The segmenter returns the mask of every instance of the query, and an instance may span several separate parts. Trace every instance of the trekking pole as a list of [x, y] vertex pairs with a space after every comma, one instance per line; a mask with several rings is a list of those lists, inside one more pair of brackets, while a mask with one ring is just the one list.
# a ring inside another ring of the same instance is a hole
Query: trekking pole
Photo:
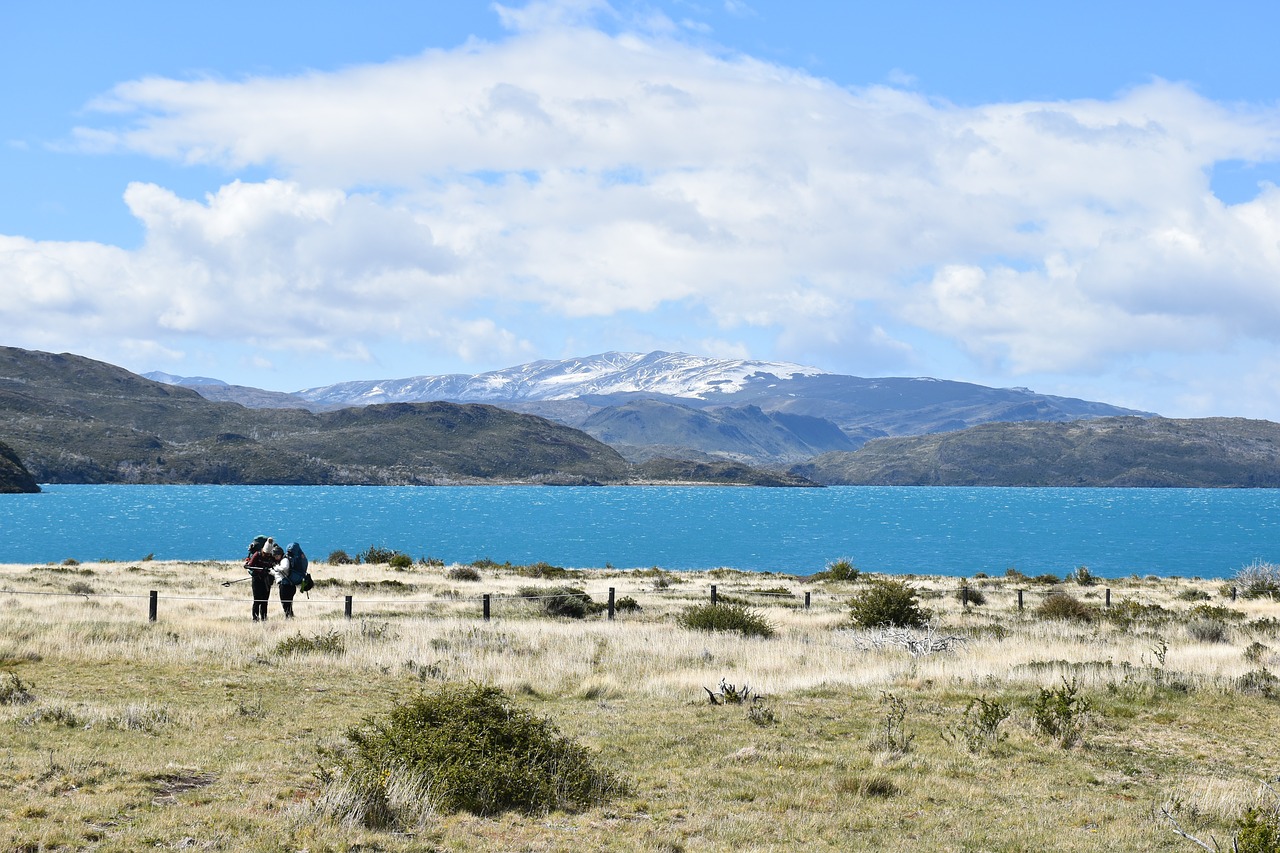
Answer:
[[228, 587], [235, 583], [241, 582], [253, 579], [250, 577], [246, 577], [235, 580], [224, 581], [221, 585], [225, 587]]

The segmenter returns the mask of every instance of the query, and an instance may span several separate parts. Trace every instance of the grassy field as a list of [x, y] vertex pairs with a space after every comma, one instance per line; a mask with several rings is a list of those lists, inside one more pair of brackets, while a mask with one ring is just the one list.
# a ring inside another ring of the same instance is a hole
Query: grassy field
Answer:
[[[236, 563], [0, 565], [0, 726], [0, 849], [21, 851], [174, 849], [295, 851], [524, 850], [715, 851], [769, 850], [1142, 851], [1200, 849], [1175, 828], [1227, 849], [1248, 808], [1277, 803], [1267, 784], [1280, 767], [1280, 684], [1272, 684], [1280, 641], [1280, 605], [1270, 599], [1231, 600], [1220, 581], [1136, 578], [1052, 586], [1011, 578], [969, 579], [986, 603], [963, 607], [953, 578], [909, 578], [933, 616], [931, 633], [857, 629], [849, 620], [849, 602], [869, 581], [811, 582], [778, 574], [587, 571], [569, 579], [529, 577], [527, 567], [484, 567], [478, 581], [450, 579], [450, 567], [312, 564], [321, 586], [297, 601], [298, 619], [285, 621], [274, 598], [269, 622], [251, 623], [248, 583], [221, 586], [243, 573]], [[627, 794], [582, 812], [486, 817], [426, 812], [411, 826], [377, 831], [335, 816], [325, 772], [352, 727], [385, 715], [396, 701], [447, 683], [492, 684], [590, 750], [627, 782]], [[709, 599], [712, 583], [721, 599], [748, 604], [777, 628], [769, 639], [682, 629], [676, 615]], [[611, 586], [642, 609], [579, 619], [551, 618], [518, 591], [569, 584], [603, 603]], [[1090, 607], [1091, 621], [1044, 618], [1036, 608], [1056, 588]], [[759, 696], [747, 704], [710, 704], [722, 681]], [[1067, 731], [1052, 736], [1041, 723], [1053, 707], [1065, 708]], [[148, 591], [159, 590], [157, 621], [148, 622]], [[491, 620], [481, 619], [484, 593], [491, 594]]]

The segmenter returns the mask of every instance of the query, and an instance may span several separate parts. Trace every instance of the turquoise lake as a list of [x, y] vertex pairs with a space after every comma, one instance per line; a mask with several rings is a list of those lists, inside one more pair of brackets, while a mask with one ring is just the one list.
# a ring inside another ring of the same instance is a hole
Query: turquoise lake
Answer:
[[1003, 574], [1010, 566], [1028, 574], [1064, 573], [1082, 564], [1104, 578], [1141, 574], [1223, 577], [1256, 560], [1280, 563], [1280, 490], [925, 488], [838, 487], [819, 489], [716, 487], [307, 487], [55, 485], [36, 495], [0, 495], [0, 563], [158, 559], [240, 559], [254, 534], [272, 535], [282, 542], [299, 541], [315, 561], [340, 548], [353, 555], [373, 545], [453, 563], [485, 558], [516, 563], [544, 561], [566, 567], [704, 569], [720, 567], [805, 574], [821, 570], [830, 560], [846, 557], [865, 571], [956, 575]]

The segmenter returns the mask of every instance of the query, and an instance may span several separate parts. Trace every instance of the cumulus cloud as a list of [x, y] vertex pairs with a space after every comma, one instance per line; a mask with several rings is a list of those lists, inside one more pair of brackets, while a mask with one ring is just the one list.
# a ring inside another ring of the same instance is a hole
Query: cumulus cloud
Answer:
[[[485, 352], [526, 353], [540, 332], [520, 324], [518, 308], [499, 320], [485, 306], [525, 305], [540, 318], [640, 317], [677, 304], [703, 329], [694, 336], [740, 348], [734, 330], [770, 329], [778, 355], [794, 358], [844, 349], [911, 363], [914, 338], [923, 332], [952, 342], [995, 373], [1100, 370], [1111, 360], [1157, 351], [1221, 347], [1235, 335], [1276, 342], [1280, 191], [1268, 186], [1245, 204], [1225, 205], [1210, 192], [1208, 174], [1219, 161], [1269, 162], [1280, 159], [1280, 110], [1215, 103], [1187, 86], [1156, 80], [1106, 99], [960, 106], [892, 86], [844, 87], [795, 69], [689, 44], [661, 22], [622, 26], [603, 1], [496, 6], [511, 36], [379, 64], [293, 76], [182, 80], [151, 78], [122, 83], [94, 104], [100, 115], [76, 134], [83, 146], [279, 175], [256, 184], [233, 180], [203, 200], [182, 199], [160, 186], [133, 184], [125, 199], [147, 231], [140, 250], [9, 240], [0, 246], [0, 277], [51, 282], [0, 314], [57, 310], [86, 322], [99, 310], [144, 336], [146, 324], [210, 338], [232, 334], [246, 304], [299, 317], [311, 340], [355, 338], [377, 327], [410, 340], [445, 340], [447, 324], [463, 324]], [[125, 317], [104, 304], [123, 295], [149, 317]], [[620, 30], [611, 34], [592, 23], [604, 17]]]

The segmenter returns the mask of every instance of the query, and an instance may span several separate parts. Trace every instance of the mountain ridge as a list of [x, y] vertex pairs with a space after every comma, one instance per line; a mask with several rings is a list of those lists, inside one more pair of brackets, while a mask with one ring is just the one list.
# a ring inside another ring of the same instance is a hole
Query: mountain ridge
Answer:
[[[1121, 415], [1153, 415], [1104, 403], [1037, 393], [1025, 388], [993, 388], [970, 383], [926, 377], [855, 377], [787, 362], [715, 358], [657, 351], [647, 354], [612, 352], [561, 360], [541, 360], [481, 374], [448, 374], [396, 380], [363, 380], [307, 389], [288, 395], [200, 383], [190, 386], [211, 399], [232, 400], [251, 406], [299, 406], [317, 410], [384, 402], [482, 402], [547, 418], [584, 431], [615, 446], [633, 461], [672, 452], [780, 468], [821, 452], [854, 449], [873, 438], [953, 431], [987, 422], [1032, 420], [1059, 421]], [[744, 433], [733, 424], [758, 418], [750, 409], [770, 420]], [[827, 435], [815, 447], [811, 439], [820, 433]], [[639, 399], [668, 404], [639, 406]], [[642, 434], [661, 438], [639, 440]]]

